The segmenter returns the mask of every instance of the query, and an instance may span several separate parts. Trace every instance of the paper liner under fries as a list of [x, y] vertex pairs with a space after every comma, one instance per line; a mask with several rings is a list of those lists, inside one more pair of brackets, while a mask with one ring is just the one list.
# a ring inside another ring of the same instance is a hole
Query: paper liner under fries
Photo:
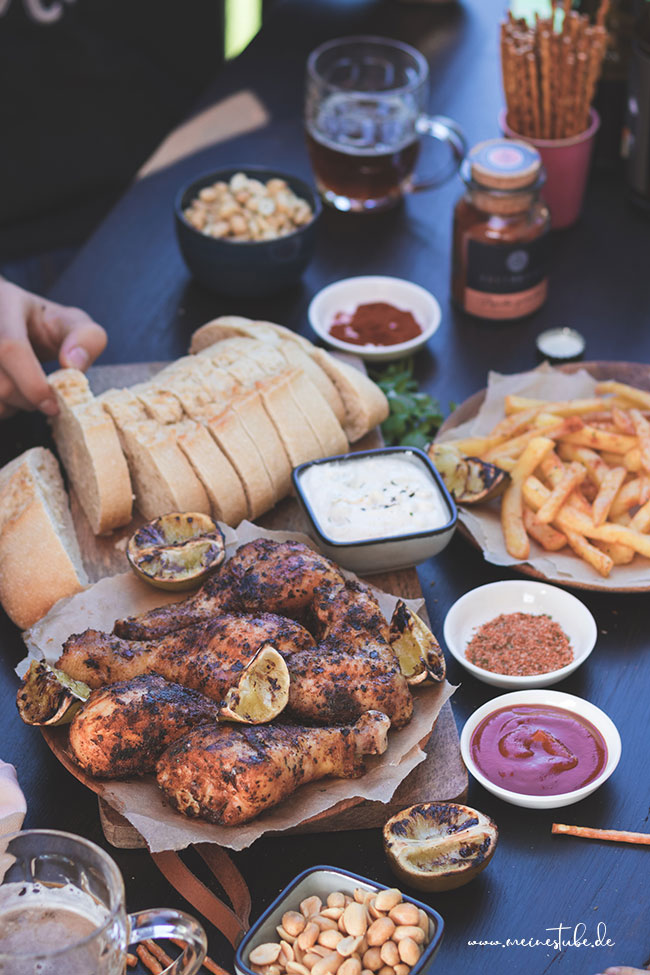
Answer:
[[[544, 364], [532, 371], [510, 375], [502, 375], [495, 372], [489, 372], [486, 397], [477, 415], [459, 426], [445, 430], [436, 440], [443, 442], [471, 436], [485, 436], [505, 416], [504, 400], [507, 395], [516, 395], [552, 401], [594, 397], [597, 381], [583, 369], [571, 374], [561, 372]], [[609, 577], [604, 577], [567, 548], [557, 552], [547, 552], [531, 538], [530, 543], [530, 556], [525, 562], [547, 578], [568, 584], [574, 583], [605, 590], [650, 589], [650, 562], [638, 554], [629, 565], [615, 565]], [[470, 509], [459, 507], [459, 518], [480, 547], [486, 560], [496, 565], [515, 566], [523, 564], [507, 552], [502, 533], [500, 517], [500, 500], [488, 504], [475, 506]]]
[[[426, 743], [441, 709], [456, 689], [446, 682], [441, 685], [430, 685], [414, 692], [414, 717], [404, 729], [390, 732], [388, 749], [383, 755], [366, 758], [367, 773], [360, 779], [325, 779], [303, 786], [279, 805], [262, 814], [249, 824], [233, 827], [223, 827], [188, 818], [170, 809], [152, 776], [123, 781], [101, 781], [100, 794], [140, 832], [152, 852], [182, 849], [193, 843], [212, 842], [237, 851], [248, 847], [263, 834], [280, 832], [296, 826], [332, 808], [342, 801], [358, 798], [387, 803], [403, 779], [426, 757], [420, 746]], [[54, 664], [60, 655], [63, 643], [70, 634], [92, 628], [111, 632], [115, 619], [144, 612], [154, 607], [178, 601], [179, 594], [156, 591], [129, 572], [101, 580], [81, 593], [60, 602], [40, 621], [23, 635], [30, 655], [16, 669], [22, 677], [33, 657]], [[244, 521], [236, 531], [224, 525], [228, 557], [241, 545], [261, 536], [281, 541], [295, 539], [314, 547], [311, 539], [299, 533], [267, 531]], [[383, 612], [389, 620], [398, 598], [375, 590]], [[415, 611], [421, 608], [424, 600], [403, 600]]]

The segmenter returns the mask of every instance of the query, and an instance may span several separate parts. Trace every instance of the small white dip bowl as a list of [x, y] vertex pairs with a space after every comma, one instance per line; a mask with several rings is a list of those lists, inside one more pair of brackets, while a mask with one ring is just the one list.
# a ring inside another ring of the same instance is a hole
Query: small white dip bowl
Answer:
[[[574, 804], [590, 795], [608, 779], [617, 767], [621, 753], [621, 739], [615, 724], [600, 708], [577, 696], [546, 689], [536, 689], [511, 692], [497, 697], [477, 709], [466, 722], [461, 732], [460, 743], [461, 755], [468, 770], [483, 787], [497, 797], [520, 807], [539, 809], [552, 809]], [[472, 759], [470, 747], [472, 735], [482, 720], [494, 712], [506, 707], [524, 705], [543, 705], [561, 708], [589, 721], [603, 736], [607, 749], [607, 761], [600, 775], [587, 785], [567, 793], [552, 795], [533, 795], [518, 793], [505, 789], [488, 779], [478, 768]]]
[[[385, 447], [310, 461], [295, 468], [292, 475], [296, 496], [309, 524], [309, 533], [315, 540], [320, 551], [338, 564], [354, 572], [366, 575], [391, 570], [397, 570], [418, 564], [439, 553], [451, 540], [457, 524], [457, 509], [439, 474], [426, 454], [415, 447]], [[342, 541], [331, 537], [317, 515], [303, 480], [304, 473], [324, 465], [343, 465], [349, 470], [350, 466], [361, 462], [366, 458], [389, 457], [402, 457], [426, 476], [438, 497], [445, 520], [438, 527], [412, 532]]]
[[[441, 309], [433, 295], [420, 286], [403, 279], [384, 276], [358, 276], [334, 282], [317, 293], [309, 305], [308, 316], [311, 326], [318, 336], [333, 347], [360, 357], [367, 361], [375, 362], [396, 360], [410, 355], [423, 346], [439, 327], [441, 319]], [[392, 345], [359, 345], [343, 341], [330, 335], [329, 330], [337, 314], [342, 312], [353, 313], [359, 305], [375, 302], [386, 302], [401, 310], [411, 312], [422, 329], [421, 334], [408, 341]]]
[[[585, 661], [592, 651], [597, 637], [597, 627], [593, 616], [583, 603], [568, 592], [545, 583], [523, 580], [507, 580], [482, 586], [469, 591], [452, 605], [445, 618], [443, 634], [447, 648], [454, 658], [471, 674], [485, 683], [502, 688], [521, 689], [547, 687], [560, 681], [571, 674]], [[501, 615], [517, 612], [550, 616], [561, 628], [569, 639], [575, 658], [565, 667], [545, 673], [527, 676], [499, 674], [473, 664], [465, 658], [466, 647], [479, 627]]]

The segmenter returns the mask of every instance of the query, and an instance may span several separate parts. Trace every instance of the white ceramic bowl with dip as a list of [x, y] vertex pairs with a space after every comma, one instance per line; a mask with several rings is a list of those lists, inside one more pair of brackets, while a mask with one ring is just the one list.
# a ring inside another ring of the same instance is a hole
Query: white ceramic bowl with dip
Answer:
[[387, 447], [308, 462], [296, 468], [293, 473], [294, 488], [300, 504], [310, 524], [310, 532], [323, 553], [346, 569], [364, 574], [405, 568], [422, 562], [441, 551], [449, 542], [455, 530], [457, 517], [456, 507], [437, 471], [425, 453], [417, 448]]
[[[538, 809], [554, 809], [574, 804], [590, 795], [608, 779], [617, 767], [621, 754], [621, 739], [617, 728], [607, 714], [593, 704], [577, 696], [547, 689], [516, 691], [496, 697], [476, 710], [466, 722], [462, 730], [460, 740], [461, 755], [468, 770], [483, 787], [497, 797], [520, 807]], [[607, 754], [605, 765], [599, 775], [587, 784], [573, 791], [551, 795], [534, 795], [515, 792], [502, 787], [485, 776], [477, 766], [471, 754], [471, 742], [473, 734], [485, 717], [500, 709], [519, 705], [544, 705], [562, 709], [588, 721], [600, 732], [606, 744]]]
[[[308, 308], [308, 319], [315, 333], [332, 347], [353, 354], [371, 362], [392, 361], [411, 355], [425, 344], [439, 327], [441, 320], [441, 309], [435, 297], [423, 287], [403, 279], [385, 276], [359, 276], [338, 281], [324, 288], [314, 296]], [[332, 336], [328, 331], [338, 313], [353, 313], [362, 304], [384, 302], [401, 310], [410, 312], [422, 329], [421, 333], [408, 341], [392, 345], [362, 345], [346, 342]]]
[[[575, 671], [591, 654], [597, 638], [597, 627], [593, 616], [583, 603], [565, 590], [544, 583], [526, 580], [507, 580], [481, 586], [469, 591], [452, 605], [445, 618], [443, 634], [447, 648], [453, 657], [471, 674], [485, 683], [502, 688], [519, 689], [547, 687], [560, 681]], [[573, 660], [563, 668], [528, 676], [499, 674], [476, 665], [465, 658], [466, 648], [478, 628], [502, 614], [518, 613], [537, 615], [548, 615], [559, 625], [569, 639], [574, 655]]]
[[[280, 939], [276, 929], [281, 922], [284, 913], [291, 910], [298, 911], [301, 901], [312, 896], [318, 896], [325, 906], [328, 895], [336, 891], [352, 896], [355, 889], [359, 888], [373, 892], [387, 890], [386, 886], [342, 869], [329, 866], [316, 866], [306, 870], [293, 879], [281, 892], [245, 935], [236, 952], [234, 966], [237, 975], [255, 975], [248, 963], [250, 952], [259, 945], [267, 943], [278, 943]], [[411, 969], [410, 975], [425, 975], [429, 970], [439, 949], [444, 934], [444, 923], [440, 914], [428, 905], [417, 900], [403, 892], [402, 897], [404, 903], [413, 903], [427, 915], [429, 922], [429, 938], [418, 961]]]

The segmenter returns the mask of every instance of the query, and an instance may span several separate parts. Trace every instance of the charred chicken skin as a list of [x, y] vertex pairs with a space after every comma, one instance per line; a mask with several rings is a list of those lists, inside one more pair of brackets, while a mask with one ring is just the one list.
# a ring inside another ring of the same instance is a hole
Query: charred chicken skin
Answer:
[[247, 822], [292, 793], [302, 784], [329, 776], [359, 778], [365, 771], [363, 760], [364, 754], [382, 754], [386, 747], [389, 719], [379, 712], [371, 711], [363, 715], [352, 727], [310, 728], [290, 725], [246, 727], [226, 725], [200, 727], [176, 742], [161, 756], [157, 764], [157, 781], [171, 805], [188, 816], [204, 818], [211, 822], [229, 826]]
[[309, 632], [297, 623], [269, 613], [256, 616], [219, 615], [209, 622], [179, 629], [156, 641], [130, 641], [92, 630], [68, 638], [58, 666], [73, 678], [84, 681], [93, 688], [144, 673], [154, 673], [202, 693], [219, 702], [261, 644], [270, 641], [286, 661], [290, 676], [289, 710], [296, 719], [308, 723], [331, 724], [352, 722], [369, 709], [382, 710], [398, 729], [408, 723], [412, 714], [412, 696], [388, 641], [388, 626], [372, 593], [363, 585], [347, 582], [314, 595], [314, 625], [323, 636], [318, 646]]
[[313, 600], [316, 588], [327, 585], [343, 585], [344, 579], [339, 569], [330, 561], [299, 542], [289, 541], [280, 543], [267, 539], [261, 538], [240, 547], [217, 574], [213, 575], [197, 593], [180, 602], [155, 609], [142, 616], [118, 620], [114, 627], [115, 634], [126, 639], [146, 640], [153, 639], [188, 626], [206, 621], [222, 612], [245, 613], [271, 612], [299, 619]]
[[310, 633], [296, 622], [269, 613], [256, 616], [236, 616], [229, 614], [215, 617], [209, 622], [185, 628], [156, 641], [130, 641], [95, 630], [73, 635], [66, 641], [58, 666], [70, 676], [96, 688], [143, 674], [158, 674], [166, 679], [197, 691], [214, 701], [220, 702], [261, 645], [269, 642], [284, 656], [289, 657], [294, 651], [311, 649], [316, 645]]
[[93, 691], [88, 700], [72, 721], [69, 734], [69, 748], [77, 763], [89, 774], [100, 777], [121, 778], [153, 771], [160, 755], [176, 740], [198, 726], [207, 722], [215, 723], [218, 706], [199, 693], [151, 674], [112, 684], [108, 687]]

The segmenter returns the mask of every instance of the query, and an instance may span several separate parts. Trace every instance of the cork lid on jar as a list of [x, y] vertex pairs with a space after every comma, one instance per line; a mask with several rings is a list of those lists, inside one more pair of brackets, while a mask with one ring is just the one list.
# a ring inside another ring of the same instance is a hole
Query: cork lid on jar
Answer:
[[522, 141], [500, 138], [496, 138], [479, 143], [470, 150], [466, 162], [474, 182], [484, 187], [507, 191], [520, 189], [531, 186], [539, 178], [542, 165], [540, 155], [534, 147]]

